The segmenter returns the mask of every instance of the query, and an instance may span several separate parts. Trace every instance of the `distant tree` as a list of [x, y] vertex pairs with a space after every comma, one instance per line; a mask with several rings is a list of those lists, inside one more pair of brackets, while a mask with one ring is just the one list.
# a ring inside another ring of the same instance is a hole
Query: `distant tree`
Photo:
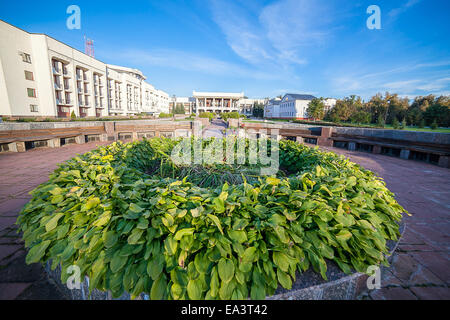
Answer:
[[177, 104], [174, 109], [173, 112], [175, 114], [185, 114], [185, 109], [183, 105], [181, 104]]
[[259, 118], [263, 118], [264, 116], [264, 106], [263, 104], [255, 103], [253, 107], [252, 114], [255, 117]]
[[400, 128], [401, 129], [405, 129], [407, 127], [407, 123], [405, 118], [404, 118], [401, 123]]
[[399, 127], [399, 122], [397, 118], [395, 116], [392, 123], [392, 125], [394, 129], [398, 129]]
[[383, 128], [385, 127], [385, 122], [383, 118], [381, 117], [380, 116], [377, 120], [377, 126]]
[[371, 121], [371, 114], [368, 112], [361, 109], [352, 115], [351, 116], [350, 118], [351, 122], [361, 124], [369, 124]]
[[360, 97], [353, 95], [352, 96], [337, 100], [335, 107], [329, 110], [325, 118], [328, 120], [335, 122], [346, 121], [350, 120], [351, 115], [355, 113], [359, 110], [363, 109], [364, 104]]
[[422, 118], [419, 124], [419, 128], [424, 128], [425, 126], [425, 120], [423, 119]]
[[387, 123], [387, 119], [389, 107], [389, 103], [388, 100], [381, 94], [379, 93], [374, 96], [371, 99], [367, 104], [367, 106], [371, 113], [373, 118], [372, 120], [377, 123], [381, 117], [385, 123]]
[[306, 111], [308, 115], [309, 119], [310, 118], [321, 120], [324, 118], [325, 112], [325, 106], [324, 99], [322, 98], [315, 98], [311, 100], [311, 101], [308, 105], [308, 107]]
[[397, 116], [397, 119], [404, 119], [406, 116], [409, 105], [409, 99], [407, 98], [399, 98], [397, 94], [391, 94], [387, 92], [384, 99], [387, 103], [387, 108], [386, 122], [388, 123], [392, 123], [393, 118]]
[[423, 117], [427, 123], [431, 124], [431, 123], [435, 122], [440, 126], [450, 127], [450, 107], [437, 100], [436, 103], [426, 109], [427, 110], [423, 113]]
[[72, 120], [76, 119], [76, 115], [73, 109], [71, 113], [71, 118]]

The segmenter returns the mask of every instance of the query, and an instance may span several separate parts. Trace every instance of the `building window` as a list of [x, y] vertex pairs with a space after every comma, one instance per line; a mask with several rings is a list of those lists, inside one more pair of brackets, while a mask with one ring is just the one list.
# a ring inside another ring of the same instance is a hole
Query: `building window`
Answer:
[[22, 58], [23, 62], [26, 62], [31, 64], [31, 56], [29, 54], [25, 53], [24, 54], [23, 52], [19, 54], [23, 57]]
[[25, 76], [26, 80], [34, 81], [34, 77], [33, 72], [27, 71], [23, 71], [25, 72]]
[[33, 112], [39, 112], [38, 107], [37, 105], [30, 105], [30, 111]]
[[31, 97], [36, 98], [36, 90], [31, 88], [27, 88], [28, 97]]

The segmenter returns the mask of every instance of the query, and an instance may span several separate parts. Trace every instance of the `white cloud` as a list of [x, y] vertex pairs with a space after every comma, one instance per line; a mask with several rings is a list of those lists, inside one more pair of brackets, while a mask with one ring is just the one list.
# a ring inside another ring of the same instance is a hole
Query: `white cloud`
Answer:
[[299, 65], [307, 63], [308, 48], [324, 44], [329, 36], [328, 27], [332, 16], [327, 8], [327, 2], [320, 0], [283, 0], [267, 5], [256, 12], [247, 10], [243, 7], [223, 0], [213, 0], [211, 7], [214, 21], [221, 29], [225, 36], [229, 47], [240, 57], [253, 64], [271, 64], [285, 67], [291, 64]]
[[408, 0], [405, 4], [397, 8], [392, 9], [388, 14], [390, 17], [394, 18], [406, 11], [410, 8], [419, 3], [422, 0]]
[[225, 76], [235, 76], [261, 80], [276, 79], [277, 75], [256, 69], [254, 69], [217, 59], [204, 56], [189, 52], [165, 49], [146, 51], [140, 50], [127, 50], [119, 54], [121, 59], [125, 59], [135, 65], [140, 66], [153, 66], [178, 69], [184, 71], [197, 72], [205, 74]]
[[[450, 90], [450, 80], [449, 73], [450, 61], [439, 61], [431, 63], [418, 63], [385, 70], [377, 72], [357, 73], [350, 73], [338, 72], [339, 75], [332, 78], [331, 83], [334, 91], [344, 95], [357, 94], [367, 98], [378, 92], [388, 91], [397, 93], [402, 96], [413, 96], [429, 94], [444, 95]], [[437, 67], [445, 67], [438, 70], [433, 69]], [[393, 81], [386, 82], [387, 77]]]

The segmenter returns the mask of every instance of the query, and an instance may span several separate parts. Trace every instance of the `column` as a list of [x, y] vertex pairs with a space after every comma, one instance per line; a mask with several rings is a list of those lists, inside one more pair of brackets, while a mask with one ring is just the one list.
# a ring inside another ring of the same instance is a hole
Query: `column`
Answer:
[[406, 159], [409, 159], [410, 151], [411, 150], [403, 149], [402, 149], [400, 153], [400, 158], [408, 160]]
[[349, 142], [348, 145], [348, 150], [351, 151], [355, 151], [356, 149], [356, 143], [354, 142]]
[[199, 113], [199, 100], [200, 99], [196, 98], [196, 113], [197, 117]]

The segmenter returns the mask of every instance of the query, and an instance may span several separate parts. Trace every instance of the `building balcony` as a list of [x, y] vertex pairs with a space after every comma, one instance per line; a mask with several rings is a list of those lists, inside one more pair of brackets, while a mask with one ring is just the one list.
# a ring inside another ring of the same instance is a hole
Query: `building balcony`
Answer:
[[89, 89], [84, 89], [84, 94], [86, 95], [90, 95], [91, 94]]
[[64, 99], [58, 99], [57, 97], [56, 102], [56, 104], [59, 106], [65, 105]]
[[83, 79], [83, 80], [85, 83], [89, 83], [90, 81], [88, 76], [84, 76]]
[[79, 81], [83, 80], [83, 79], [82, 75], [78, 74], [75, 76], [77, 77], [75, 78]]
[[56, 83], [55, 81], [54, 86], [54, 88], [57, 90], [62, 90], [62, 87], [60, 83]]
[[53, 74], [57, 75], [61, 75], [61, 70], [60, 69], [53, 66]]
[[72, 92], [73, 91], [70, 85], [68, 85], [66, 86], [65, 84], [64, 89], [66, 92]]
[[63, 77], [68, 78], [72, 77], [71, 76], [71, 72], [66, 69], [63, 69]]

